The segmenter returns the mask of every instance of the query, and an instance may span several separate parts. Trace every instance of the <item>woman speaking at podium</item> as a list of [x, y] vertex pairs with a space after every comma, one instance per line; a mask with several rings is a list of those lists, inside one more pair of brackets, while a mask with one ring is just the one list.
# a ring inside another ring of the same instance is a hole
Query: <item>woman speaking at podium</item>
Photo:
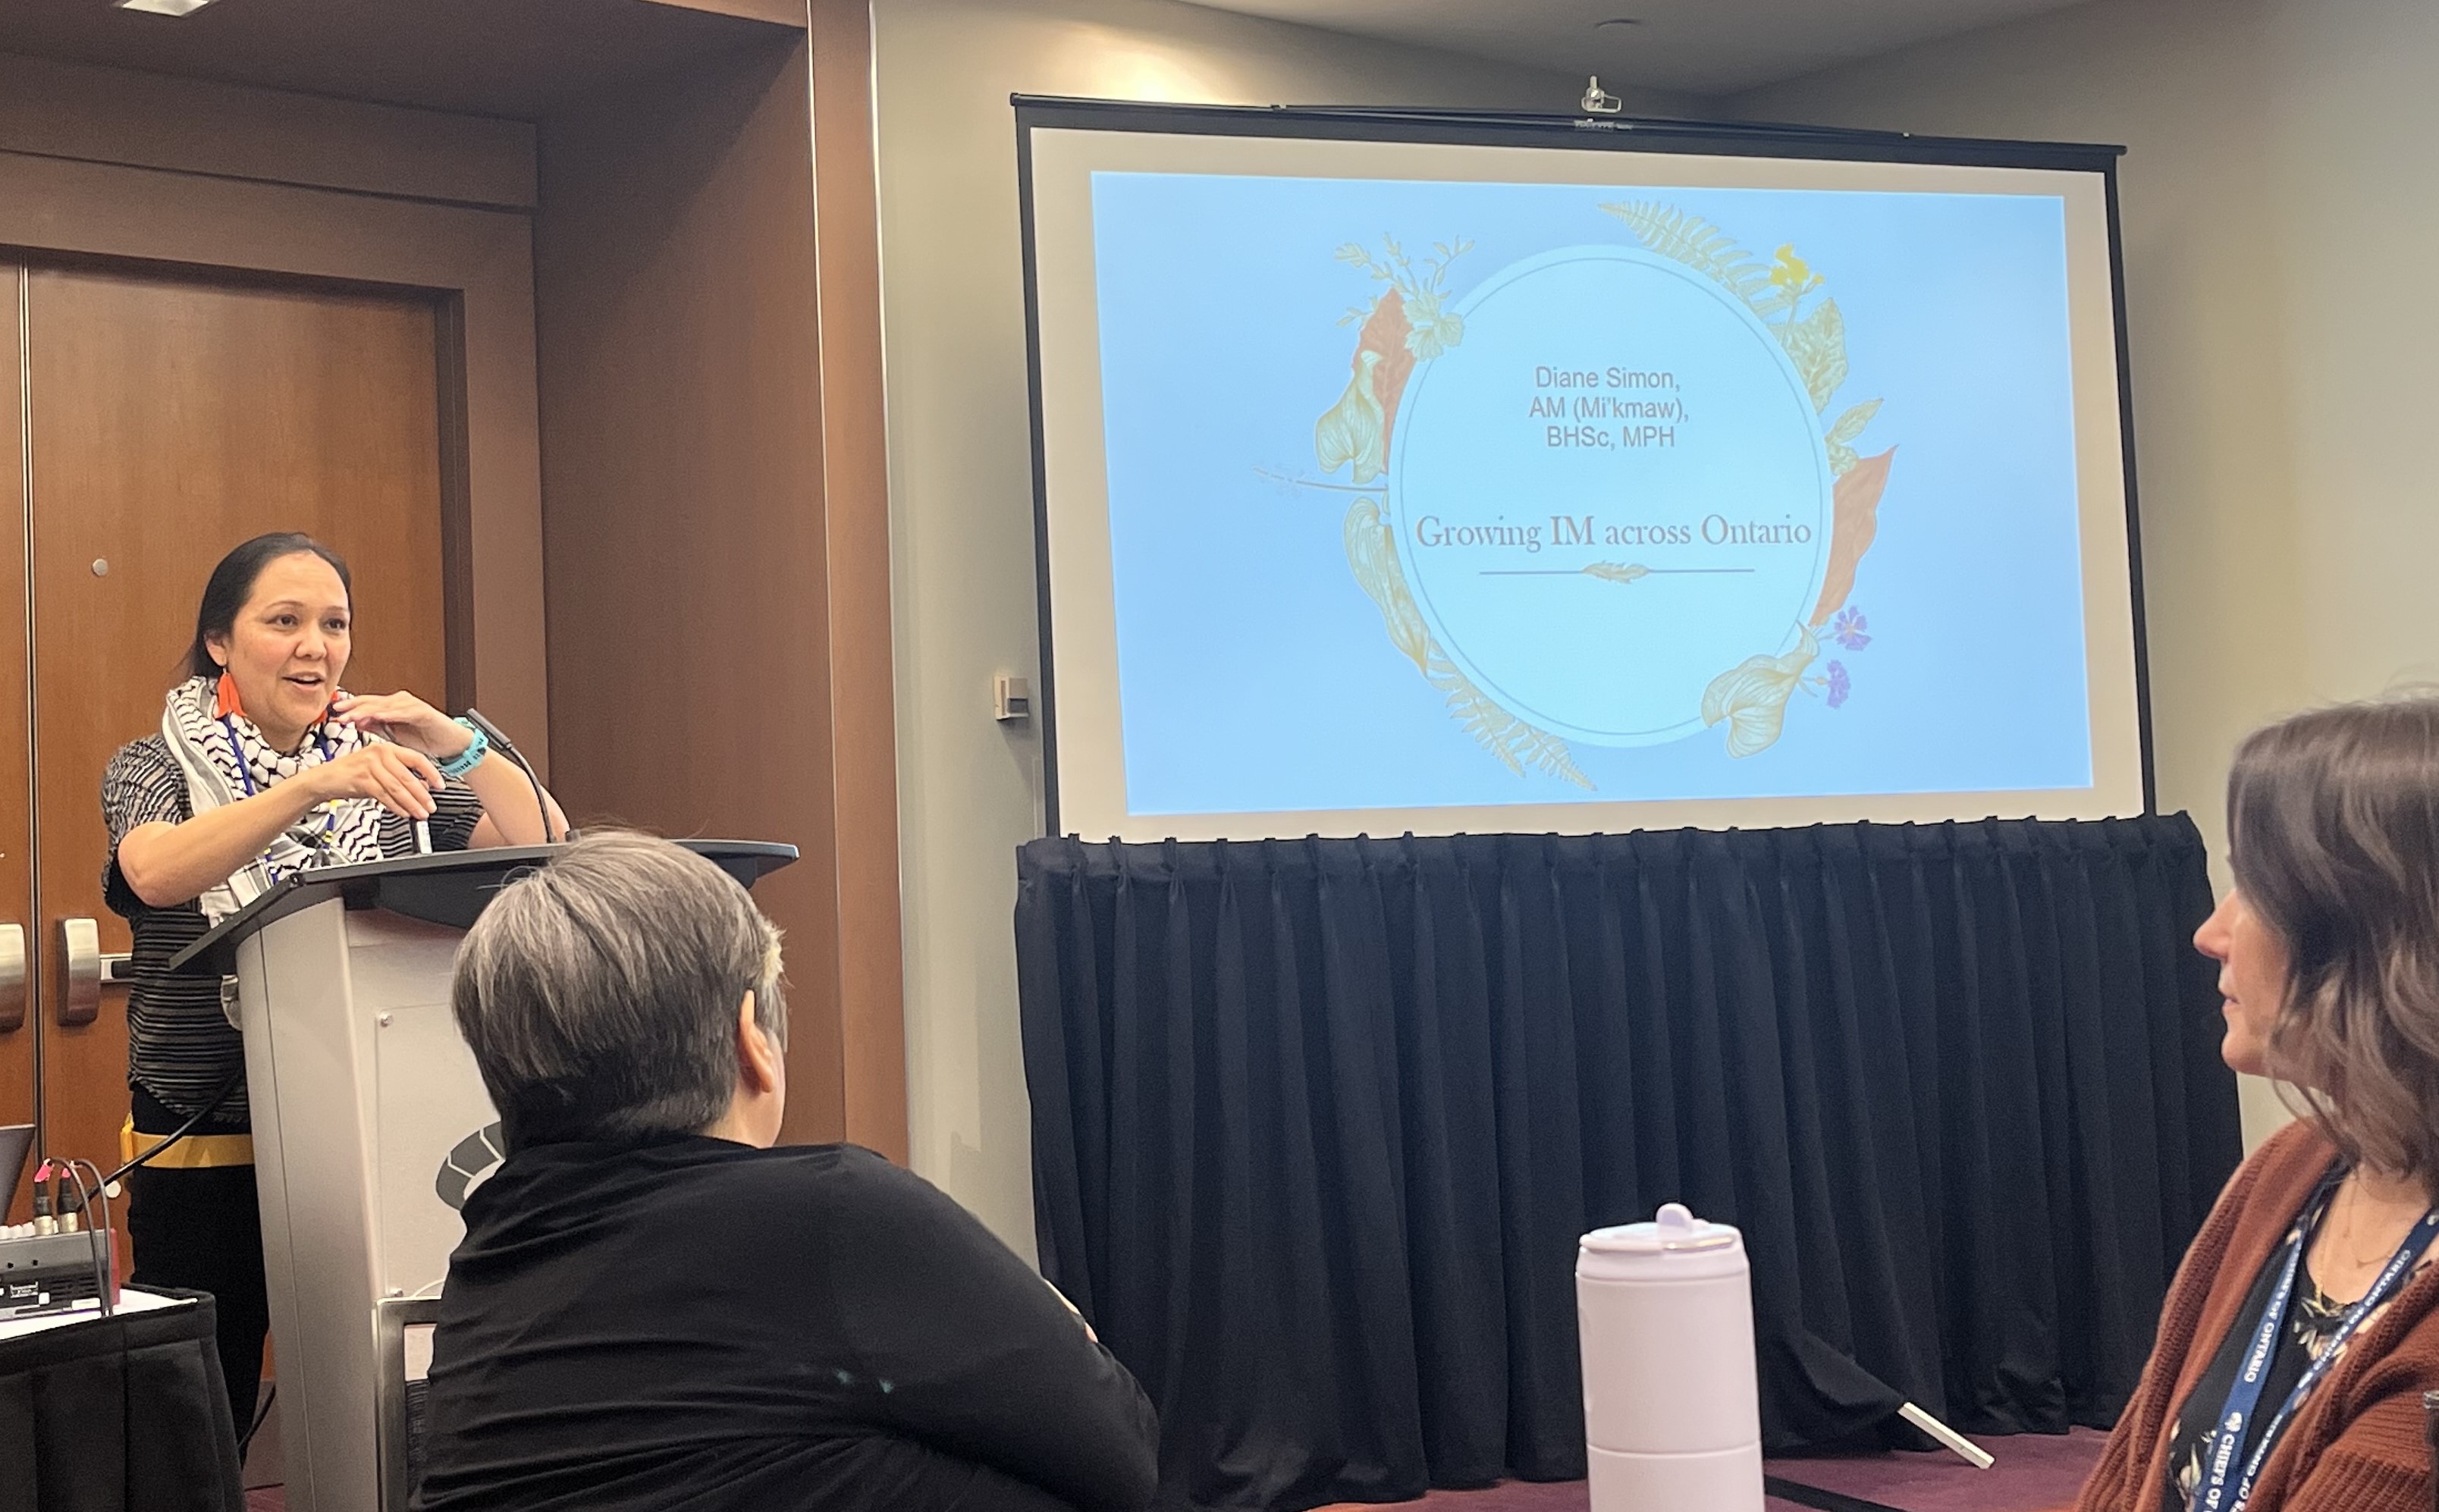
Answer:
[[265, 889], [300, 870], [371, 862], [437, 850], [543, 842], [542, 808], [525, 775], [473, 730], [404, 691], [359, 698], [341, 691], [353, 631], [349, 571], [338, 553], [302, 534], [267, 534], [240, 544], [217, 564], [203, 594], [185, 679], [169, 693], [159, 730], [118, 750], [102, 777], [102, 808], [113, 848], [103, 876], [108, 905], [131, 922], [129, 1159], [191, 1124], [193, 1130], [133, 1175], [128, 1227], [137, 1285], [206, 1290], [216, 1297], [219, 1351], [239, 1432], [253, 1419], [268, 1316], [241, 1040], [219, 981], [169, 975], [169, 958]]

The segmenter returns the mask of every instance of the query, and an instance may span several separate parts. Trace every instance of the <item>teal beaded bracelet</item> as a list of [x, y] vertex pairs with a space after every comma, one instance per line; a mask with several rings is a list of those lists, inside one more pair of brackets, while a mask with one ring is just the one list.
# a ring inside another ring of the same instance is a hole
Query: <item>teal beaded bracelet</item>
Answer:
[[482, 762], [488, 755], [490, 740], [484, 732], [463, 718], [454, 721], [470, 732], [472, 737], [471, 743], [456, 756], [438, 763], [438, 770], [443, 776], [453, 780], [461, 778]]

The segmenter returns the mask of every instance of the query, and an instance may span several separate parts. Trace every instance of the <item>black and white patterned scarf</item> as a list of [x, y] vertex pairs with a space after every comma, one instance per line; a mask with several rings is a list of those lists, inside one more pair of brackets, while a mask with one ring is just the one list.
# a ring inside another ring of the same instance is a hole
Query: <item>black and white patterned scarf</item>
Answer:
[[[328, 720], [309, 728], [296, 754], [273, 751], [255, 724], [240, 712], [219, 716], [219, 682], [198, 675], [170, 691], [161, 731], [186, 780], [191, 814], [198, 816], [265, 790], [307, 769], [360, 750], [371, 738], [352, 724]], [[234, 914], [279, 881], [305, 869], [382, 860], [380, 834], [381, 807], [374, 799], [336, 799], [315, 807], [254, 860], [198, 899], [208, 927]]]

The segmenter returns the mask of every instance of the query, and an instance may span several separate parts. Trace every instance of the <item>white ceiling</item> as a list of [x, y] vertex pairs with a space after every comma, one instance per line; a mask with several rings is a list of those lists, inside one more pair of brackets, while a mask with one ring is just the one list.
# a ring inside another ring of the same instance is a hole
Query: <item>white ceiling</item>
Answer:
[[[1728, 95], [1919, 42], [2078, 4], [2085, 0], [1191, 0], [1217, 9], [1535, 66], [1600, 76], [1606, 85], [1632, 84], [1699, 96]], [[1599, 26], [1611, 18], [1631, 18], [1636, 26]]]

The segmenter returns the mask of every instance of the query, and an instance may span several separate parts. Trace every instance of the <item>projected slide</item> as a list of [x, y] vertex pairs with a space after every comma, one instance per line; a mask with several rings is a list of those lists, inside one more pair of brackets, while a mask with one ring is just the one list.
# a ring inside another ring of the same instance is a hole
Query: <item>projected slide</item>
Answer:
[[2083, 787], [2090, 779], [2061, 206], [2046, 198], [1672, 191], [1098, 173], [1093, 188], [1127, 788], [1135, 811], [1205, 812], [1547, 800]]
[[[1077, 176], [1091, 362], [1061, 366], [1045, 328], [1043, 376], [1096, 424], [1051, 428], [1053, 560], [1093, 561], [1091, 578], [1053, 574], [1061, 783], [1148, 834], [1170, 815], [1189, 832], [1299, 832], [1292, 815], [1331, 814], [1329, 828], [1433, 824], [1508, 828], [1501, 810], [1669, 804], [1700, 822], [1938, 814], [1940, 795], [2086, 794], [2045, 809], [2134, 812], [2127, 571], [2106, 265], [2079, 318], [2068, 195], [1975, 191], [1967, 175], [1936, 190], [1163, 170], [1100, 166]], [[1106, 568], [1092, 555], [1058, 556], [1078, 534], [1106, 531]], [[1629, 812], [1590, 817], [1585, 827], [1638, 822]]]

